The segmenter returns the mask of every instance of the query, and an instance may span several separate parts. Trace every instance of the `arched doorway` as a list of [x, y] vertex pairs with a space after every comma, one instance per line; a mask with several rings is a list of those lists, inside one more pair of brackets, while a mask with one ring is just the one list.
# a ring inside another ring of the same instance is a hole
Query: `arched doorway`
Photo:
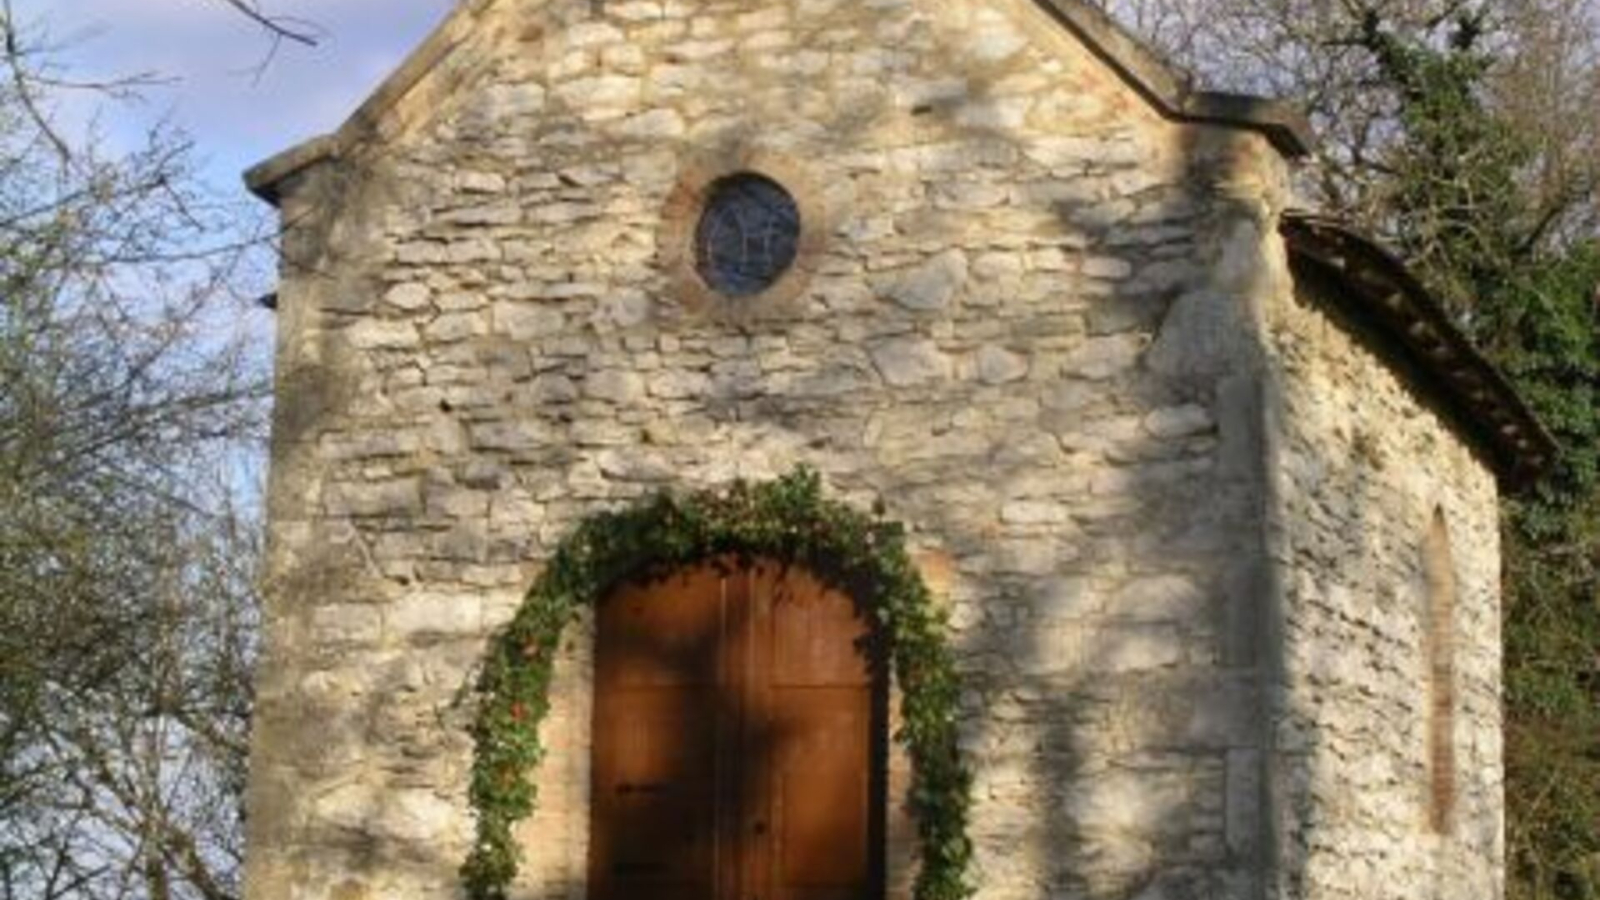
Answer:
[[668, 577], [617, 589], [599, 604], [592, 761], [590, 896], [593, 900], [872, 900], [883, 895], [887, 697], [884, 657], [860, 605], [799, 567], [770, 562], [726, 560], [684, 568]]
[[[751, 572], [744, 598], [760, 598], [762, 565], [743, 567], [728, 560], [774, 560], [770, 571], [797, 578], [806, 569], [814, 590], [836, 585], [832, 610], [848, 597], [874, 624], [868, 658], [873, 709], [870, 746], [866, 897], [882, 893], [886, 674], [892, 664], [897, 692], [895, 739], [907, 751], [911, 780], [903, 795], [918, 830], [915, 900], [964, 900], [974, 892], [967, 873], [974, 849], [967, 834], [972, 782], [959, 738], [962, 681], [949, 640], [947, 612], [937, 604], [907, 550], [905, 526], [825, 497], [818, 473], [802, 467], [776, 480], [684, 495], [662, 492], [620, 509], [589, 516], [558, 545], [513, 618], [491, 641], [478, 680], [478, 709], [471, 729], [475, 749], [468, 795], [477, 820], [476, 837], [460, 873], [469, 900], [506, 900], [519, 872], [522, 855], [513, 829], [537, 810], [538, 791], [530, 776], [547, 753], [539, 728], [552, 709], [550, 690], [563, 633], [582, 613], [627, 589], [617, 586], [688, 578], [706, 560], [721, 560], [716, 597], [738, 596], [739, 570]], [[745, 852], [726, 831], [754, 807], [764, 780], [743, 788], [753, 773], [780, 771], [782, 762], [771, 749], [755, 763], [725, 762], [713, 779], [713, 862], [691, 870], [714, 890], [697, 896], [721, 900], [730, 884], [778, 885], [778, 894], [749, 894], [734, 900], [768, 900], [770, 896], [827, 899], [857, 896], [858, 882], [819, 883], [830, 864], [802, 865], [805, 853], [831, 853], [835, 845], [789, 840], [776, 857], [769, 844]], [[743, 704], [741, 689], [720, 667], [725, 649], [715, 651], [717, 702]], [[768, 862], [800, 880], [765, 881], [742, 873]], [[719, 601], [717, 608], [751, 616], [749, 629], [763, 621], [749, 605]], [[722, 706], [712, 724], [736, 721], [745, 729], [750, 717]], [[756, 719], [777, 747], [797, 745], [776, 738], [789, 731]], [[711, 752], [744, 752], [717, 736]], [[659, 859], [639, 859], [634, 874], [665, 864]], [[769, 818], [752, 821], [750, 832], [774, 826]], [[688, 690], [671, 701], [686, 705], [697, 698]], [[784, 810], [784, 828], [800, 812], [797, 807]], [[805, 779], [808, 786], [836, 783], [820, 777]], [[611, 777], [611, 790], [636, 783]], [[741, 775], [722, 774], [737, 764]], [[724, 648], [721, 625], [714, 638]]]

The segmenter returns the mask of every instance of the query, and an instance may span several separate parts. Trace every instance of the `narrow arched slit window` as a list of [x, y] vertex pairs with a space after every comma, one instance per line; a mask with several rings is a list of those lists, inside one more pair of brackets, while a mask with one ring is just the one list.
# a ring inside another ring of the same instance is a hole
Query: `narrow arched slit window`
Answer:
[[1427, 721], [1428, 817], [1431, 830], [1438, 834], [1448, 834], [1452, 827], [1456, 797], [1456, 768], [1454, 730], [1455, 705], [1455, 615], [1457, 588], [1448, 527], [1442, 509], [1434, 515], [1424, 549], [1424, 573], [1426, 588], [1423, 637], [1426, 663]]

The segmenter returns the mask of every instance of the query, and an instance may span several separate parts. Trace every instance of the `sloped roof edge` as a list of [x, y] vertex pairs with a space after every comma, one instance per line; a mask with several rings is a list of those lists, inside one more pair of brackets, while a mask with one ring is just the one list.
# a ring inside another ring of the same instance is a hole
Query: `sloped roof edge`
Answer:
[[382, 117], [460, 44], [478, 18], [498, 0], [460, 0], [448, 15], [357, 108], [336, 131], [307, 140], [248, 169], [243, 176], [246, 187], [258, 197], [274, 205], [279, 201], [279, 186], [288, 177], [325, 159], [336, 158], [377, 130]]
[[[1169, 118], [1180, 121], [1231, 126], [1261, 132], [1288, 158], [1310, 156], [1316, 142], [1308, 119], [1291, 104], [1269, 98], [1195, 90], [1191, 77], [1177, 70], [1102, 11], [1081, 0], [1034, 0]], [[376, 130], [381, 118], [462, 41], [474, 20], [498, 0], [462, 0], [446, 18], [336, 131], [302, 143], [247, 170], [243, 178], [250, 192], [276, 206], [281, 181], [322, 160], [340, 156]]]
[[1334, 300], [1390, 341], [1408, 364], [1420, 372], [1490, 456], [1503, 483], [1512, 491], [1527, 488], [1554, 465], [1561, 447], [1506, 378], [1454, 324], [1437, 299], [1398, 258], [1375, 241], [1328, 217], [1292, 211], [1284, 217], [1281, 228], [1295, 265], [1310, 268], [1349, 290], [1334, 292]]
[[1250, 95], [1199, 90], [1189, 74], [1172, 65], [1103, 10], [1080, 0], [1035, 0], [1168, 117], [1180, 121], [1224, 125], [1262, 132], [1285, 157], [1302, 158], [1312, 154], [1317, 142], [1310, 121], [1294, 104], [1278, 99]]

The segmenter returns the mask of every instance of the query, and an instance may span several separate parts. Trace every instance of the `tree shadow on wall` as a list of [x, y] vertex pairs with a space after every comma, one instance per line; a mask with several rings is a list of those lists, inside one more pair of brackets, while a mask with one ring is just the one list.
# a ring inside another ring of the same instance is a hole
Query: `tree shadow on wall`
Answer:
[[[896, 216], [902, 242], [929, 248], [1006, 247], [1005, 213], [1023, 205], [1050, 223], [1019, 249], [1148, 261], [1122, 288], [1063, 271], [1054, 290], [975, 273], [967, 291], [999, 294], [997, 313], [1019, 296], [1043, 294], [1022, 316], [998, 322], [934, 311], [911, 326], [913, 334], [932, 336], [970, 353], [989, 343], [1024, 356], [1064, 331], [1111, 353], [1123, 339], [1142, 348], [1135, 359], [1105, 365], [1070, 357], [1054, 372], [1020, 383], [941, 380], [928, 387], [809, 399], [760, 394], [710, 401], [721, 418], [795, 432], [802, 457], [845, 495], [883, 497], [890, 517], [910, 523], [927, 548], [954, 558], [960, 650], [969, 684], [967, 745], [977, 777], [981, 898], [1200, 898], [1261, 896], [1267, 855], [1265, 756], [1273, 737], [1261, 675], [1279, 665], [1263, 625], [1267, 600], [1260, 569], [1218, 562], [1263, 557], [1259, 389], [1254, 393], [1245, 297], [1216, 293], [1208, 279], [1235, 208], [1225, 199], [1231, 180], [1251, 174], [1217, 135], [1191, 135], [1175, 168], [1131, 198], [1084, 187], [1140, 172], [1138, 131], [1108, 127], [1108, 145], [1132, 151], [1123, 162], [1083, 160], [1071, 171], [1041, 171], [1019, 189], [1016, 182], [1036, 139], [969, 114], [972, 108], [1005, 101], [998, 80], [969, 82], [965, 98], [919, 104], [910, 111], [920, 146], [933, 147], [919, 205]], [[890, 333], [915, 313], [882, 313], [891, 303], [869, 278], [863, 305], [815, 305], [808, 314], [867, 319], [859, 334]], [[870, 115], [862, 107], [820, 129], [843, 152], [887, 120], [905, 116], [884, 91], [884, 104]], [[1145, 412], [1198, 406], [1212, 422], [1176, 437], [1139, 419]], [[964, 208], [962, 196], [982, 197], [1000, 187], [998, 208]], [[835, 449], [872, 453], [876, 466], [828, 458]], [[823, 274], [811, 293], [828, 295], [832, 278]], [[877, 374], [863, 349], [854, 369]], [[839, 436], [875, 431], [854, 447]], [[1230, 795], [1257, 798], [1245, 810]], [[864, 166], [851, 179], [874, 177]]]
[[[1217, 134], [1191, 136], [1176, 168], [1137, 188], [1151, 161], [1140, 130], [1105, 121], [1097, 134], [1118, 158], [1073, 160], [1055, 168], [1029, 159], [1038, 139], [1000, 121], [1011, 88], [999, 69], [969, 78], [960, 91], [903, 102], [889, 87], [914, 75], [890, 68], [853, 104], [801, 129], [800, 143], [820, 158], [844, 159], [841, 191], [867, 197], [904, 179], [856, 156], [888, 126], [910, 128], [902, 150], [918, 149], [920, 173], [890, 225], [900, 245], [1041, 255], [1058, 250], [1070, 261], [1059, 272], [1015, 276], [974, 268], [954, 311], [887, 312], [883, 274], [818, 273], [803, 314], [726, 329], [714, 324], [673, 326], [695, 336], [785, 337], [790, 327], [821, 316], [855, 325], [864, 345], [802, 348], [822, 364], [791, 374], [786, 394], [769, 391], [770, 373], [714, 378], [677, 408], [727, 428], [758, 427], [772, 433], [786, 455], [815, 466], [846, 497], [881, 496], [892, 517], [912, 524], [920, 544], [952, 557], [961, 655], [970, 684], [967, 740], [981, 795], [975, 826], [986, 897], [996, 899], [1249, 897], [1265, 887], [1247, 883], [1268, 857], [1265, 782], [1255, 814], [1228, 804], [1228, 778], [1265, 777], [1261, 753], [1274, 746], [1270, 700], [1247, 686], [1282, 668], [1280, 635], [1269, 634], [1260, 572], [1219, 571], [1218, 559], [1262, 556], [1259, 433], [1258, 397], [1236, 398], [1254, 373], [1215, 367], [1218, 357], [1246, 358], [1243, 310], [1244, 298], [1208, 289], [1223, 252], [1222, 226], [1237, 210], [1225, 199], [1239, 161]], [[1029, 361], [1023, 381], [941, 378], [926, 386], [887, 390], [869, 345], [896, 335], [939, 340], [967, 368], [989, 346]], [[545, 398], [530, 415], [543, 430], [535, 448], [486, 450], [535, 493], [602, 453], [579, 432], [585, 413], [575, 398]], [[576, 502], [589, 505], [642, 493], [664, 478], [689, 482], [713, 476], [693, 442], [652, 447], [650, 466], [601, 471], [602, 484], [586, 484]], [[817, 109], [821, 88], [793, 75], [770, 86], [772, 108]], [[1146, 422], [1145, 411], [1190, 407], [1210, 412], [1190, 434]], [[1122, 283], [1090, 277], [1083, 259], [1142, 260]], [[823, 45], [836, 23], [825, 18], [797, 29], [796, 46]], [[598, 370], [591, 359], [563, 360], [569, 381], [583, 385]], [[1040, 229], [1024, 239], [1003, 222], [1019, 210], [1037, 218]], [[899, 46], [912, 56], [940, 44], [912, 28]], [[437, 524], [400, 515], [382, 526], [396, 530]], [[552, 546], [541, 537], [525, 549], [536, 560]], [[1257, 471], [1230, 471], [1236, 455], [1253, 461]], [[729, 140], [761, 139], [753, 124]], [[508, 391], [523, 376], [507, 370]], [[1119, 177], [1137, 187], [1113, 191]]]

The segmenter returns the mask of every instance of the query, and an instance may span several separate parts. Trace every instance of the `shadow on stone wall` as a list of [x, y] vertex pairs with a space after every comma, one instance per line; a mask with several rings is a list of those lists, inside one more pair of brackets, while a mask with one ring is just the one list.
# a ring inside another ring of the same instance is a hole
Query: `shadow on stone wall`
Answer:
[[[980, 791], [977, 830], [989, 900], [1254, 898], [1269, 888], [1253, 881], [1278, 854], [1289, 896], [1299, 896], [1298, 848], [1270, 848], [1265, 755], [1275, 746], [1269, 681], [1287, 665], [1267, 631], [1260, 371], [1244, 277], [1228, 271], [1253, 235], [1258, 248], [1272, 237], [1245, 183], [1254, 175], [1234, 136], [1191, 128], [1177, 166], [1128, 195], [1079, 191], [1079, 181], [1148, 174], [1150, 131], [1107, 128], [1105, 145], [1120, 155], [1087, 162], [1080, 176], [1050, 174], [1016, 195], [1047, 210], [1055, 229], [1037, 245], [1133, 268], [1119, 281], [1062, 273], [1062, 311], [1040, 306], [966, 346], [974, 357], [995, 344], [992, 378], [941, 379], [926, 387], [886, 389], [881, 365], [865, 347], [841, 351], [776, 395], [756, 375], [695, 385], [711, 421], [777, 433], [787, 454], [816, 466], [843, 496], [882, 498], [892, 517], [912, 524], [919, 548], [949, 556], [964, 670], [970, 679], [968, 741]], [[928, 220], [982, 219], [951, 196], [958, 174], [992, 175], [1005, 185], [1036, 139], [984, 121], [1002, 99], [998, 82], [976, 78], [957, 96], [920, 103], [909, 111], [921, 144], [942, 146], [954, 174], [921, 181]], [[556, 472], [608, 451], [618, 462], [571, 502], [592, 506], [684, 479], [674, 465], [642, 460], [637, 443], [599, 452], [573, 436], [585, 425], [558, 395], [541, 421], [509, 425], [539, 432], [527, 451], [485, 444], [511, 472], [494, 484], [557, 482]], [[275, 444], [293, 484], [319, 475], [311, 449], [332, 410], [348, 408], [357, 365], [337, 328], [328, 328], [319, 358], [287, 373]], [[392, 580], [371, 561], [376, 532], [437, 532], [418, 495], [352, 498], [343, 551], [308, 532], [307, 556], [279, 597], [325, 597], [329, 578], [358, 566], [364, 576]], [[461, 848], [420, 834], [372, 837], [356, 818], [341, 845], [354, 870], [377, 871], [397, 862], [452, 884]], [[857, 149], [887, 122], [905, 116], [885, 90], [878, 105], [859, 104], [814, 127], [816, 152]], [[1037, 338], [1077, 327], [1079, 317], [1087, 333], [1059, 377], [1019, 384], [1011, 375]], [[335, 319], [375, 306], [376, 280], [343, 258], [313, 270], [354, 269], [309, 292]], [[367, 684], [358, 712], [328, 710], [367, 734], [405, 735], [464, 724], [449, 715], [436, 724], [385, 722], [387, 682]], [[874, 277], [850, 286], [882, 305], [852, 308], [815, 299], [843, 277], [822, 273], [805, 314], [882, 318], [890, 302]], [[1007, 279], [968, 269], [969, 285], [999, 295], [994, 309], [1006, 310]], [[894, 313], [917, 335], [952, 316], [936, 309]], [[599, 375], [588, 358], [564, 360], [569, 380], [587, 384]], [[772, 319], [745, 325], [745, 337], [781, 336], [791, 321]], [[351, 226], [340, 236], [318, 227], [312, 243], [351, 247]], [[301, 636], [310, 634], [314, 609], [294, 607]], [[541, 535], [520, 549], [533, 560], [552, 545]], [[491, 368], [501, 348], [484, 340], [476, 351]], [[796, 79], [793, 108], [805, 107], [810, 90]], [[800, 47], [829, 26], [796, 30]], [[1037, 876], [1006, 878], [1013, 859]], [[441, 752], [433, 738], [421, 738], [416, 752]], [[581, 896], [581, 885], [556, 886], [557, 896]], [[914, 406], [916, 422], [896, 421], [896, 411]], [[916, 244], [959, 239], [932, 231]], [[471, 409], [444, 409], [466, 425]], [[761, 138], [752, 125], [731, 140]]]
[[[913, 524], [920, 544], [956, 560], [963, 667], [970, 678], [968, 743], [978, 777], [982, 897], [1023, 900], [1074, 897], [1138, 900], [1264, 896], [1270, 852], [1265, 759], [1274, 741], [1263, 675], [1282, 670], [1277, 647], [1267, 642], [1261, 386], [1248, 306], [1260, 299], [1230, 293], [1211, 268], [1231, 264], [1229, 241], [1255, 239], [1258, 252], [1273, 238], [1249, 196], [1226, 196], [1255, 173], [1226, 138], [1197, 130], [1187, 143], [1183, 169], [1159, 180], [1137, 226], [1108, 214], [1116, 204], [1064, 199], [1051, 204], [1063, 247], [1087, 257], [1141, 256], [1179, 272], [1187, 255], [1197, 266], [1188, 279], [1156, 277], [1148, 286], [1097, 297], [1088, 305], [1089, 340], [1132, 334], [1150, 342], [1130, 370], [1108, 375], [1091, 372], [1059, 379], [1035, 420], [962, 424], [1009, 399], [992, 385], [943, 381], [922, 397], [877, 393], [880, 412], [910, 402], [926, 403], [924, 442], [964, 448], [891, 462], [879, 451], [876, 466], [840, 466], [827, 457], [842, 429], [827, 426], [840, 413], [832, 398], [809, 404], [775, 396], [721, 404], [722, 415], [796, 432], [806, 457], [846, 493], [882, 497], [893, 517]], [[1031, 139], [958, 121], [956, 108], [933, 104], [915, 111], [921, 127], [941, 133], [954, 145], [981, 142], [996, 158], [1021, 158]], [[1003, 520], [1036, 515], [1055, 536], [1053, 552]], [[846, 148], [875, 122], [858, 114], [825, 130]], [[1197, 232], [1139, 246], [1138, 232], [1176, 224]], [[1036, 321], [1015, 321], [1006, 341], [1025, 351]], [[1066, 490], [1039, 489], [1041, 469], [1060, 470]], [[1146, 430], [1132, 435], [1116, 430], [1130, 415], [1144, 418]], [[1051, 503], [1071, 512], [1063, 523], [1039, 507]], [[1043, 875], [1014, 881], [1005, 877], [1011, 868]], [[1031, 442], [1054, 438], [1060, 458]], [[985, 103], [984, 84], [967, 101]], [[972, 491], [961, 507], [958, 484]], [[1028, 558], [1004, 558], [1020, 546]]]

